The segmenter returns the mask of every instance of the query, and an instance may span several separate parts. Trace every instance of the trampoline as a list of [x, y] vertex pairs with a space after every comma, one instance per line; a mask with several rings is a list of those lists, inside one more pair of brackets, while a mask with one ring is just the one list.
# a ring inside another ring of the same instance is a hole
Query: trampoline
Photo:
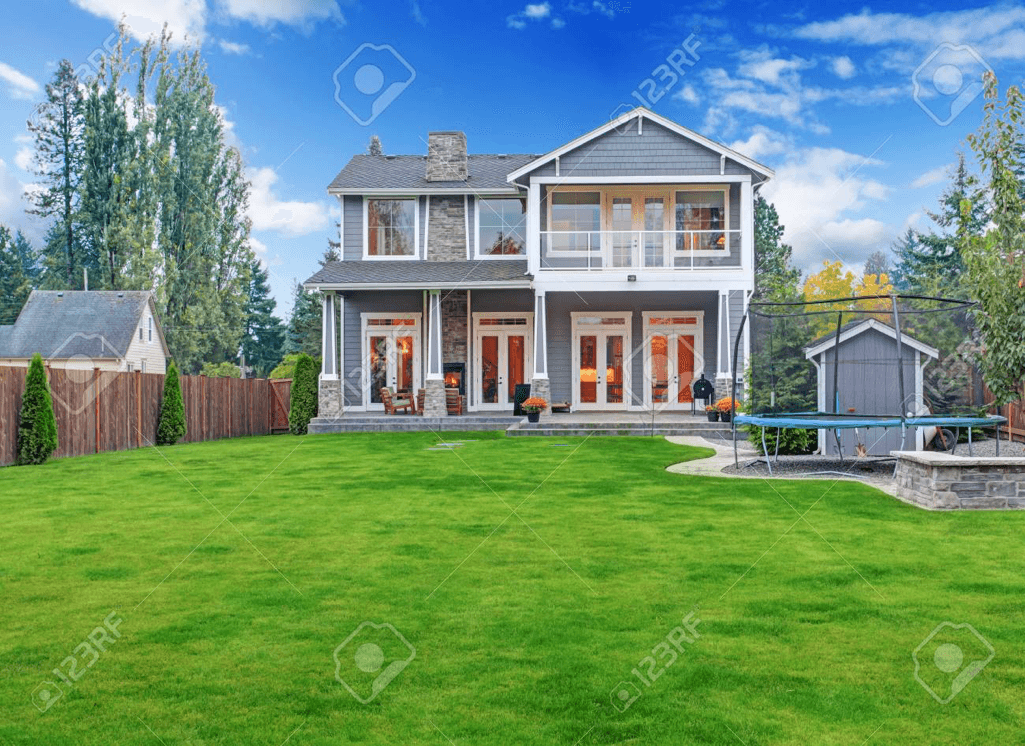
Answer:
[[[820, 432], [818, 451], [824, 456], [836, 454], [843, 465], [845, 445], [856, 441], [859, 460], [867, 458], [867, 449], [861, 439], [861, 430], [895, 431], [882, 445], [885, 455], [870, 457], [876, 460], [893, 460], [889, 450], [907, 450], [909, 430], [914, 429], [918, 448], [935, 442], [953, 453], [963, 428], [967, 429], [969, 454], [972, 450], [972, 428], [996, 428], [996, 455], [1000, 449], [1000, 427], [1007, 419], [985, 413], [968, 399], [972, 366], [962, 351], [971, 333], [967, 313], [975, 303], [927, 296], [891, 294], [814, 301], [752, 302], [742, 318], [734, 346], [734, 360], [740, 360], [745, 325], [751, 338], [744, 412], [737, 412], [737, 397], [741, 384], [735, 376], [732, 383], [734, 460], [739, 469], [738, 426], [751, 426], [754, 442], [760, 441], [762, 458], [771, 476], [773, 463], [778, 463], [781, 435], [784, 430], [816, 430]], [[775, 431], [775, 448], [771, 450], [765, 432]], [[866, 415], [874, 405], [884, 412]], [[829, 431], [835, 443], [826, 444]], [[871, 448], [884, 438], [879, 435]]]

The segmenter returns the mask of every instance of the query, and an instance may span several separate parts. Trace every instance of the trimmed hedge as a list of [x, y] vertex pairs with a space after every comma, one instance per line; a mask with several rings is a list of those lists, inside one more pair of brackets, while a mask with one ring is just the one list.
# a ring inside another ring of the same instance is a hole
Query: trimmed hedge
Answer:
[[22, 465], [43, 464], [58, 448], [58, 433], [50, 389], [41, 355], [37, 353], [33, 356], [27, 371], [18, 427], [17, 454], [17, 463]]
[[168, 366], [165, 377], [163, 393], [157, 431], [157, 445], [175, 445], [187, 432], [187, 424], [178, 371], [175, 365], [172, 361]]
[[289, 425], [290, 431], [293, 435], [303, 435], [307, 433], [309, 423], [317, 415], [318, 401], [318, 375], [316, 365], [312, 357], [304, 353], [297, 358], [292, 381], [290, 399]]

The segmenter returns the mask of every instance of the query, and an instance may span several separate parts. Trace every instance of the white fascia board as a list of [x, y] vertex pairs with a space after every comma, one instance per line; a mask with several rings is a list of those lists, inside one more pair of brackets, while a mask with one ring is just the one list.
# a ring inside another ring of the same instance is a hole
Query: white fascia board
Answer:
[[415, 197], [426, 195], [437, 195], [492, 194], [501, 195], [518, 194], [522, 189], [514, 186], [508, 187], [495, 187], [479, 192], [472, 185], [468, 184], [464, 187], [456, 188], [432, 188], [404, 189], [390, 188], [386, 189], [376, 188], [349, 188], [329, 189], [328, 194], [337, 196], [341, 195], [374, 197], [399, 196]]
[[528, 289], [532, 286], [529, 278], [521, 281], [467, 282], [442, 282], [418, 281], [403, 283], [309, 283], [302, 285], [306, 290], [334, 291], [355, 290], [417, 290], [432, 289], [437, 290], [460, 289]]
[[[646, 276], [640, 272], [626, 272], [618, 271], [606, 273], [594, 272], [543, 270], [534, 277], [533, 285], [536, 291], [559, 292], [609, 291], [624, 292], [649, 291], [660, 292], [717, 292], [721, 290], [749, 291], [753, 289], [753, 281], [736, 275], [715, 271], [701, 272], [699, 277], [684, 278], [669, 272]], [[635, 274], [639, 278], [635, 281], [627, 280], [627, 274]]]
[[560, 147], [548, 153], [512, 172], [507, 177], [507, 181], [513, 182], [550, 161], [618, 127], [635, 117], [648, 119], [687, 139], [689, 139], [733, 160], [768, 179], [776, 175], [773, 170], [721, 144], [707, 138], [643, 107], [637, 107]]
[[551, 176], [531, 177], [531, 184], [593, 184], [597, 185], [608, 184], [703, 184], [720, 183], [724, 184], [739, 183], [747, 183], [751, 181], [751, 175], [728, 175], [710, 174], [697, 176], [693, 175], [649, 176], [592, 176], [558, 177]]

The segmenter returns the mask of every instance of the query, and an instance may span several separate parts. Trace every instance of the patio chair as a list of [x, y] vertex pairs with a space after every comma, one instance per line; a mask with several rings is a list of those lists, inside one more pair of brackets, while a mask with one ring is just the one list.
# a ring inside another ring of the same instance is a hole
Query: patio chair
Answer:
[[425, 388], [419, 388], [417, 395], [417, 412], [422, 415], [424, 410], [425, 394]]
[[411, 395], [396, 396], [389, 387], [381, 387], [381, 396], [385, 409], [386, 414], [391, 415], [395, 415], [399, 410], [404, 410], [408, 413], [416, 415], [417, 410], [415, 401]]
[[464, 397], [461, 396], [458, 389], [450, 388], [446, 388], [446, 403], [448, 415], [462, 416], [464, 412]]

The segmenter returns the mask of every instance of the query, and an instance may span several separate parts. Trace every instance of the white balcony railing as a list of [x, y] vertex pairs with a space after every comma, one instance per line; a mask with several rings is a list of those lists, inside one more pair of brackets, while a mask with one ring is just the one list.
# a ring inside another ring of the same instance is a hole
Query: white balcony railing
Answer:
[[592, 271], [626, 269], [661, 270], [696, 270], [708, 268], [741, 268], [741, 230], [680, 230], [676, 231], [541, 231], [541, 270], [575, 270]]

